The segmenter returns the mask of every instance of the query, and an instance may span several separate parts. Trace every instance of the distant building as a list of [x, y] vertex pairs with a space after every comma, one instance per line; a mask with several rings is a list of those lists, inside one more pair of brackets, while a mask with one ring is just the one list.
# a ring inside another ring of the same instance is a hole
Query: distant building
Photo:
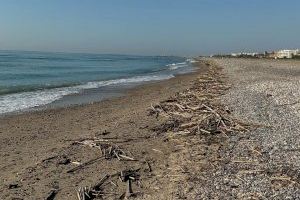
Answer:
[[254, 52], [256, 53], [248, 52], [250, 53], [246, 52], [242, 52], [238, 53], [231, 53], [231, 57], [257, 57], [259, 55], [261, 54]]
[[275, 59], [280, 58], [278, 59], [283, 59], [285, 58], [290, 59], [299, 54], [299, 49], [295, 49], [297, 50], [280, 50], [275, 53]]
[[300, 50], [298, 49], [294, 50], [284, 50], [274, 51], [270, 52], [266, 51], [262, 53], [254, 52], [234, 52], [230, 54], [223, 54], [211, 55], [211, 57], [225, 57], [244, 58], [267, 58], [278, 59], [282, 59], [286, 58], [289, 59], [293, 58], [296, 59], [300, 59]]
[[277, 53], [273, 51], [271, 52], [266, 54], [266, 58], [271, 58], [276, 59]]

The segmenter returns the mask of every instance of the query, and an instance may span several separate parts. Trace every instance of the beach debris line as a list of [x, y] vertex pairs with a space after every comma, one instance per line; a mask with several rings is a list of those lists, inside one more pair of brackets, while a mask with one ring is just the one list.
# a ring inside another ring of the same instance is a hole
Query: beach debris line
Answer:
[[198, 134], [207, 135], [224, 134], [225, 136], [235, 131], [248, 131], [248, 125], [244, 124], [233, 118], [230, 114], [230, 110], [219, 102], [219, 97], [224, 94], [231, 87], [223, 81], [224, 77], [216, 72], [216, 67], [209, 69], [209, 73], [197, 78], [192, 87], [182, 92], [177, 93], [172, 97], [155, 105], [151, 105], [149, 109], [149, 115], [153, 115], [157, 118], [160, 116], [165, 119], [160, 125], [152, 128], [157, 134], [171, 132], [177, 135], [189, 135]]
[[[249, 126], [232, 117], [229, 109], [220, 103], [219, 96], [224, 95], [230, 86], [225, 83], [224, 78], [218, 71], [217, 67], [209, 65], [209, 69], [208, 73], [202, 75], [196, 79], [190, 88], [182, 92], [177, 93], [168, 99], [155, 105], [151, 105], [149, 109], [149, 115], [154, 115], [158, 120], [162, 120], [161, 124], [151, 128], [158, 134], [169, 133], [174, 136], [178, 135], [182, 136], [197, 135], [201, 135], [208, 139], [214, 137], [214, 135], [219, 135], [227, 137], [231, 134], [248, 131]], [[141, 186], [139, 169], [135, 170], [124, 170], [112, 175], [106, 175], [95, 186], [81, 187], [77, 190], [77, 195], [79, 200], [100, 198], [104, 199], [113, 194], [115, 198], [122, 199], [126, 199], [138, 194], [133, 189], [133, 182], [136, 182], [139, 187]], [[117, 144], [122, 142], [115, 138], [94, 138], [83, 139], [73, 143], [94, 148], [99, 149], [101, 159], [109, 160], [116, 159], [120, 161], [137, 161], [131, 153], [126, 151]], [[95, 162], [93, 161], [81, 164], [68, 172], [73, 172]], [[146, 171], [150, 173], [153, 169], [148, 161], [145, 162]], [[176, 178], [173, 179], [180, 179], [181, 174], [169, 175]], [[160, 150], [153, 148], [152, 150], [158, 153], [164, 153]], [[118, 180], [123, 184], [117, 184]]]
[[[176, 193], [178, 197], [183, 199], [206, 198], [223, 198], [217, 195], [223, 191], [214, 190], [215, 186], [215, 182], [220, 177], [215, 173], [219, 168], [223, 169], [228, 169], [227, 163], [234, 165], [239, 165], [239, 163], [230, 162], [234, 157], [227, 157], [225, 153], [229, 148], [232, 143], [231, 139], [235, 136], [247, 137], [249, 129], [253, 127], [233, 117], [230, 110], [226, 105], [222, 104], [221, 98], [232, 86], [228, 84], [227, 77], [221, 72], [221, 68], [212, 63], [205, 61], [203, 67], [206, 67], [205, 72], [197, 77], [189, 88], [172, 96], [166, 100], [150, 106], [148, 110], [148, 114], [155, 117], [159, 123], [151, 129], [155, 132], [157, 136], [161, 136], [167, 141], [171, 141], [178, 145], [171, 158], [172, 165], [177, 167], [169, 167], [170, 173], [168, 175], [169, 181], [173, 182], [178, 190]], [[242, 164], [254, 164], [251, 159], [248, 160], [244, 159]], [[207, 196], [207, 190], [214, 191]], [[183, 188], [192, 188], [187, 190]], [[188, 163], [188, 165], [181, 163]]]

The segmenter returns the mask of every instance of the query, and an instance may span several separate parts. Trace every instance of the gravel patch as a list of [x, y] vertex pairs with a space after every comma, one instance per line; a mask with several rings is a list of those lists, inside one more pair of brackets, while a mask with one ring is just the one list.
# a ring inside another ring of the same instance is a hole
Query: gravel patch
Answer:
[[217, 168], [201, 175], [206, 177], [213, 176], [210, 181], [204, 181], [205, 185], [198, 187], [198, 194], [194, 196], [206, 199], [213, 197], [218, 199], [222, 198], [229, 199], [300, 199], [300, 118], [300, 61], [289, 61], [246, 59], [212, 59], [216, 64], [224, 68], [224, 72], [228, 77], [232, 85], [232, 87], [226, 95], [222, 97], [223, 103], [228, 106], [236, 118], [251, 124], [256, 128], [247, 133], [230, 136], [219, 151], [221, 159], [225, 161]]

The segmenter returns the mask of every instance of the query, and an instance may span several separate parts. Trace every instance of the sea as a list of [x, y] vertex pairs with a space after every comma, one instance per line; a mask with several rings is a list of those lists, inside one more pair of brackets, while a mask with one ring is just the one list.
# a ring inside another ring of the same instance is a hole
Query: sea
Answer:
[[126, 88], [130, 88], [143, 83], [169, 79], [179, 74], [188, 73], [195, 70], [193, 66], [194, 60], [185, 57], [169, 56], [142, 56], [124, 55], [102, 54], [72, 53], [57, 53], [41, 52], [19, 51], [0, 51], [0, 114], [4, 114], [32, 110], [43, 107], [55, 107], [82, 104], [96, 102], [112, 96], [117, 96], [122, 94]]

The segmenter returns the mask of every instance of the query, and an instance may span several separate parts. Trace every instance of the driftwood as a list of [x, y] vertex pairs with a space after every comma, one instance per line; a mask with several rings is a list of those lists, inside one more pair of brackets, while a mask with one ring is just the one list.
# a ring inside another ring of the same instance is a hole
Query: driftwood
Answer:
[[134, 194], [133, 193], [131, 182], [131, 180], [130, 178], [127, 182], [127, 187], [125, 195], [126, 198], [130, 197]]
[[104, 182], [108, 180], [110, 176], [109, 175], [105, 175], [93, 188], [95, 188], [96, 189], [101, 187], [104, 183]]
[[110, 176], [109, 175], [105, 175], [99, 182], [92, 187], [81, 187], [77, 190], [77, 194], [78, 200], [90, 200], [100, 196], [102, 196], [104, 195], [102, 185], [108, 180]]
[[55, 190], [51, 190], [47, 197], [46, 196], [45, 200], [54, 200], [56, 195], [57, 195], [58, 191], [57, 189], [53, 189]]
[[138, 169], [134, 170], [125, 170], [120, 172], [120, 176], [119, 177], [122, 182], [126, 182], [127, 186], [126, 188], [126, 192], [121, 195], [121, 199], [126, 199], [130, 197], [135, 195], [132, 188], [132, 181], [138, 181], [140, 176], [138, 173], [138, 171], [141, 169]]
[[149, 172], [152, 172], [152, 168], [149, 162], [147, 160], [146, 163], [148, 167]]
[[136, 169], [134, 170], [124, 170], [116, 173], [112, 175], [105, 175], [98, 183], [93, 186], [86, 187], [82, 187], [78, 188], [77, 192], [77, 196], [78, 200], [90, 200], [101, 197], [103, 199], [105, 194], [109, 194], [118, 195], [115, 193], [108, 193], [104, 192], [105, 186], [104, 183], [107, 182], [115, 186], [116, 187], [117, 185], [111, 180], [114, 178], [119, 178], [120, 181], [126, 183], [126, 192], [123, 193], [120, 198], [122, 199], [130, 197], [134, 195], [132, 187], [132, 182], [135, 181], [139, 181], [140, 176], [138, 172], [139, 172], [140, 169]]
[[72, 173], [81, 169], [98, 161], [104, 159], [104, 157], [102, 156], [97, 158], [96, 158], [88, 161], [79, 165], [78, 166], [71, 169], [66, 172], [68, 173]]
[[115, 158], [116, 158], [119, 160], [124, 160], [135, 161], [137, 160], [132, 157], [128, 156], [126, 152], [121, 148], [118, 145], [106, 142], [109, 140], [105, 139], [98, 139], [94, 138], [96, 139], [89, 139], [75, 142], [78, 144], [80, 144], [85, 145], [90, 147], [99, 149], [103, 157], [108, 160]]
[[[212, 68], [207, 74], [202, 76], [195, 81], [192, 87], [182, 92], [177, 93], [168, 99], [157, 104], [150, 106], [148, 114], [154, 116], [163, 122], [157, 126], [151, 129], [158, 134], [166, 134], [167, 137], [171, 136], [178, 137], [185, 137], [196, 134], [204, 137], [208, 141], [216, 135], [224, 136], [228, 137], [229, 134], [236, 131], [241, 132], [249, 130], [247, 124], [241, 122], [231, 117], [229, 109], [220, 103], [219, 97], [225, 93], [230, 87], [223, 82], [220, 74]], [[140, 179], [139, 169], [135, 170], [124, 170], [111, 175], [104, 176], [96, 185], [88, 187], [82, 187], [78, 189], [77, 194], [79, 200], [88, 200], [96, 198], [100, 198], [105, 199], [105, 194], [110, 194], [104, 192], [107, 186], [117, 187], [116, 180], [119, 179], [124, 184], [126, 184], [126, 189], [121, 196], [119, 195], [120, 199], [125, 199], [131, 197], [135, 194], [132, 187], [132, 183], [136, 181], [141, 186]], [[134, 157], [116, 144], [121, 143], [118, 138], [87, 138], [74, 143], [98, 149], [101, 157], [82, 164], [68, 171], [68, 173], [74, 172], [101, 159], [111, 160], [116, 158], [120, 161], [137, 161]], [[256, 161], [246, 160], [234, 160], [233, 163], [249, 163], [253, 164]], [[152, 172], [152, 168], [149, 162], [145, 161], [148, 168], [143, 172]], [[159, 153], [163, 153], [161, 150], [153, 149], [152, 150]], [[181, 177], [183, 175], [168, 175], [168, 177], [175, 176]], [[260, 153], [253, 150], [256, 154]]]
[[138, 172], [140, 169], [141, 168], [134, 170], [124, 170], [119, 173], [120, 180], [123, 182], [125, 182], [129, 180], [129, 179], [131, 180], [135, 180], [139, 179], [139, 175]]
[[222, 133], [224, 136], [228, 137], [228, 133], [235, 132], [244, 132], [249, 131], [248, 126], [249, 126], [230, 116], [230, 110], [221, 104], [218, 98], [225, 93], [225, 91], [231, 88], [222, 81], [222, 77], [218, 72], [211, 68], [208, 73], [195, 81], [192, 87], [182, 92], [177, 93], [176, 95], [167, 100], [151, 106], [149, 110], [149, 115], [154, 115], [159, 116], [164, 119], [162, 124], [152, 128], [157, 134], [170, 132], [175, 134], [173, 135], [183, 135], [198, 134], [213, 135]]

